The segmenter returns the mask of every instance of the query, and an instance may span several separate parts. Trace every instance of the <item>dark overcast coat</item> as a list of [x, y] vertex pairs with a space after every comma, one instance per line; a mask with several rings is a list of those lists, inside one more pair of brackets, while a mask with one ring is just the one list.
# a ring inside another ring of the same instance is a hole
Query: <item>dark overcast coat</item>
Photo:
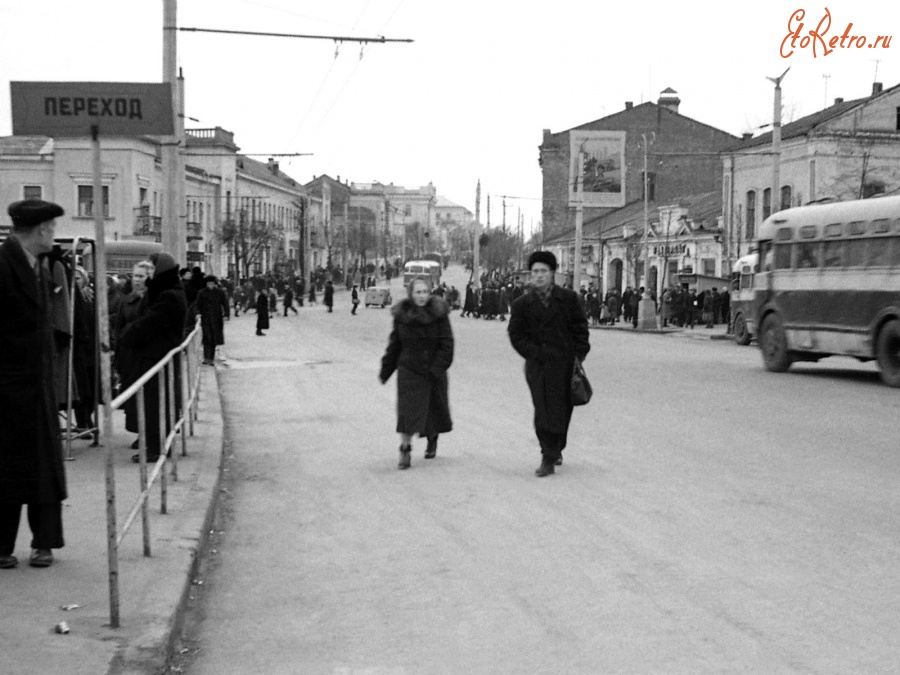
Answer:
[[526, 293], [512, 303], [508, 332], [512, 346], [525, 360], [525, 374], [534, 405], [534, 423], [536, 428], [555, 433], [567, 433], [572, 412], [571, 381], [575, 356], [583, 361], [590, 349], [587, 321], [578, 296], [576, 292], [553, 285], [548, 308], [533, 292]]
[[453, 362], [454, 340], [450, 323], [448, 304], [441, 298], [432, 295], [424, 307], [416, 307], [412, 300], [406, 299], [393, 306], [393, 327], [382, 362], [380, 380], [385, 383], [396, 369], [398, 394], [397, 407], [398, 419], [396, 432], [413, 435], [430, 436], [451, 431], [452, 425], [449, 403], [447, 370]]
[[39, 282], [18, 240], [11, 236], [0, 247], [0, 503], [11, 504], [61, 502], [67, 495], [53, 374], [53, 331], [49, 311], [49, 274], [47, 269]]
[[195, 310], [201, 319], [201, 325], [204, 339], [217, 346], [224, 345], [224, 327], [225, 305], [222, 300], [222, 293], [220, 289], [204, 287], [197, 295], [195, 303]]

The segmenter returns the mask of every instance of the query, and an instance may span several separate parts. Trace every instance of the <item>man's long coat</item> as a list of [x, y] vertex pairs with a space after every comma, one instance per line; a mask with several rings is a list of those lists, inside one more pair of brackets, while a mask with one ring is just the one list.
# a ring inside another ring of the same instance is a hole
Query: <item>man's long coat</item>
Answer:
[[66, 499], [67, 494], [53, 373], [53, 331], [49, 311], [50, 284], [46, 267], [39, 282], [18, 240], [11, 236], [0, 248], [0, 503], [11, 504], [36, 503], [54, 503]]
[[508, 332], [512, 346], [525, 360], [525, 374], [534, 405], [534, 423], [536, 428], [555, 433], [566, 434], [572, 413], [571, 382], [575, 357], [583, 360], [590, 349], [587, 321], [578, 296], [575, 292], [554, 285], [550, 291], [549, 305], [545, 307], [540, 298], [533, 292], [527, 292], [512, 303]]

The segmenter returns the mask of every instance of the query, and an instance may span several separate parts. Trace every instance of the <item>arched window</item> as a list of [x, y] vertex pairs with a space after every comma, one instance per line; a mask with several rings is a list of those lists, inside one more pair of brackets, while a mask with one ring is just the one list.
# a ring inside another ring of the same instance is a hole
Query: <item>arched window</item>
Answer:
[[791, 208], [792, 196], [792, 190], [791, 186], [781, 186], [780, 205], [780, 210], [783, 210]]
[[747, 192], [746, 199], [746, 227], [745, 240], [753, 240], [755, 236], [756, 220], [756, 190], [751, 190]]
[[762, 203], [762, 218], [764, 221], [771, 215], [772, 211], [772, 192], [771, 188], [766, 188], [763, 190]]

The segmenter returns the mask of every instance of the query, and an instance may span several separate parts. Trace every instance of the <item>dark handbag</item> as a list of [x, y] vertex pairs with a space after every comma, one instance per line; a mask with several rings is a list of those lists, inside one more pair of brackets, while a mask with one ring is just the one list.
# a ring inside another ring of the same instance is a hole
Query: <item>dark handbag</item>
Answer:
[[585, 405], [590, 401], [593, 392], [592, 387], [587, 377], [580, 360], [576, 358], [574, 364], [571, 386], [572, 388], [572, 402], [574, 406]]

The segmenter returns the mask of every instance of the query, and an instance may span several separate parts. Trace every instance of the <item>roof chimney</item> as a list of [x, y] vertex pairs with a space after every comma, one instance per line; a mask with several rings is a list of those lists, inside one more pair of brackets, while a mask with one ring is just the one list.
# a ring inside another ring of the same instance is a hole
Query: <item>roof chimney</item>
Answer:
[[626, 101], [625, 104], [625, 109], [627, 110], [631, 110], [633, 107], [633, 102], [631, 101]]
[[269, 158], [268, 159], [268, 169], [274, 173], [277, 173], [279, 169], [279, 164], [274, 160], [275, 159], [271, 157]]
[[873, 82], [872, 91], [872, 95], [876, 95], [883, 92], [883, 84], [880, 82]]
[[743, 132], [742, 135], [742, 140], [746, 141], [747, 140], [751, 139], [753, 136], [753, 132]]
[[660, 107], [666, 108], [677, 114], [680, 101], [676, 91], [671, 88], [667, 88], [662, 91], [658, 100], [657, 103]]
[[837, 97], [836, 99], [835, 97], [834, 104], [836, 105], [844, 102], [844, 98], [842, 97]]

